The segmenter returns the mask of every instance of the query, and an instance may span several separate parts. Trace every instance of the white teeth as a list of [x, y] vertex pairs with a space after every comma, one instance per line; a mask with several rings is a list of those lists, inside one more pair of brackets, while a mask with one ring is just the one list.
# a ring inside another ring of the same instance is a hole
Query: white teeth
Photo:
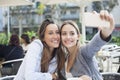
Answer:
[[71, 41], [64, 41], [67, 43], [71, 43]]
[[58, 41], [57, 41], [53, 41], [51, 42], [58, 43]]

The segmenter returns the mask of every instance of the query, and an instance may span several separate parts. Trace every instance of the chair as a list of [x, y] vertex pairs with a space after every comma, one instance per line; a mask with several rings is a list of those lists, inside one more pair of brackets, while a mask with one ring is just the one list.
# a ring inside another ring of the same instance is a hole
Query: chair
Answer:
[[16, 75], [18, 70], [20, 66], [22, 61], [23, 61], [23, 57], [22, 59], [17, 59], [3, 62], [1, 68], [0, 69], [2, 78], [4, 76]]
[[120, 80], [120, 73], [108, 72], [104, 72], [102, 73], [101, 73], [103, 77], [103, 80]]
[[16, 75], [13, 75], [9, 76], [1, 77], [0, 80], [13, 80], [15, 76]]

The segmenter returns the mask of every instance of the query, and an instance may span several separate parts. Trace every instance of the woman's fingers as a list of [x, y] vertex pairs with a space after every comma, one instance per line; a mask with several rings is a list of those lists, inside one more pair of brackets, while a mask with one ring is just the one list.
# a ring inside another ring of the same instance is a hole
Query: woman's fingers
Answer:
[[107, 12], [109, 11], [103, 10], [101, 11], [100, 12], [100, 16], [102, 20], [106, 22], [106, 21], [111, 25], [107, 26], [104, 26], [100, 27], [100, 30], [102, 31], [102, 35], [105, 39], [106, 38], [113, 32], [115, 26], [114, 23], [114, 19], [112, 15]]
[[114, 19], [112, 14], [110, 14], [110, 18], [109, 18], [111, 29], [114, 29], [115, 28], [115, 24]]

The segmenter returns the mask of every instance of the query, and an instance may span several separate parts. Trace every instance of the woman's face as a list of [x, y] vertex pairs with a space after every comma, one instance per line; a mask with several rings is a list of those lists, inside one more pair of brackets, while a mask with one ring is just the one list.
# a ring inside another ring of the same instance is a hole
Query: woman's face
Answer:
[[62, 43], [65, 47], [69, 48], [75, 46], [77, 42], [77, 41], [79, 38], [75, 28], [71, 25], [69, 24], [67, 24], [63, 26], [61, 32]]
[[57, 48], [59, 46], [60, 40], [60, 36], [58, 26], [55, 24], [49, 24], [46, 28], [44, 38], [44, 40], [49, 47], [52, 48]]

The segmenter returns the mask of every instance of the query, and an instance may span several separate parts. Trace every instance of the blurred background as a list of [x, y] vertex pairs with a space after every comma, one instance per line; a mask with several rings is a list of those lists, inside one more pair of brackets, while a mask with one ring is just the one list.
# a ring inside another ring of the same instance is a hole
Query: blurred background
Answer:
[[97, 57], [100, 72], [115, 72], [115, 73], [119, 71], [120, 74], [120, 0], [0, 0], [0, 45], [8, 45], [9, 40], [11, 35], [13, 34], [17, 34], [20, 38], [22, 34], [27, 34], [30, 39], [35, 38], [37, 38], [37, 32], [43, 20], [48, 19], [46, 18], [51, 18], [59, 25], [61, 25], [62, 22], [66, 20], [71, 20], [75, 21], [78, 25], [82, 35], [81, 36], [81, 42], [82, 44], [86, 43], [87, 44], [98, 30], [98, 29], [93, 26], [85, 26], [83, 16], [85, 12], [90, 12], [95, 11], [99, 13], [101, 9], [102, 10], [106, 10], [113, 15], [113, 16], [115, 20], [115, 28], [112, 34], [112, 38], [110, 42], [101, 48], [101, 50], [96, 55], [96, 59]]
[[[32, 35], [36, 35], [38, 28], [43, 20], [47, 18], [51, 18], [55, 21], [60, 25], [61, 23], [62, 22], [66, 20], [73, 20], [77, 22], [82, 33], [82, 22], [80, 19], [82, 13], [79, 11], [82, 10], [82, 5], [80, 7], [78, 4], [72, 2], [68, 3], [54, 4], [45, 4], [41, 2], [39, 1], [41, 0], [30, 0], [33, 4], [34, 5], [30, 5], [14, 6], [7, 6], [1, 7], [0, 5], [0, 34], [1, 38], [0, 39], [0, 43], [5, 44], [6, 44], [6, 40], [1, 40], [10, 36], [8, 34], [18, 33], [16, 34], [21, 35], [22, 33], [26, 33], [29, 34], [30, 38]], [[120, 45], [120, 10], [120, 0], [92, 0], [85, 0], [83, 0], [88, 2], [86, 3], [81, 2], [81, 4], [85, 4], [83, 5], [85, 13], [86, 12], [90, 12], [95, 11], [100, 12], [100, 10], [108, 10], [114, 16], [115, 20], [115, 29], [113, 33], [113, 37], [111, 43], [116, 43], [114, 44]], [[97, 28], [91, 27], [85, 27], [85, 35], [83, 35], [83, 37], [86, 36], [85, 39], [85, 41], [89, 41], [92, 37], [97, 31]], [[46, 1], [48, 0], [44, 0]], [[2, 38], [3, 37], [5, 38]], [[2, 42], [3, 41], [5, 42]]]

